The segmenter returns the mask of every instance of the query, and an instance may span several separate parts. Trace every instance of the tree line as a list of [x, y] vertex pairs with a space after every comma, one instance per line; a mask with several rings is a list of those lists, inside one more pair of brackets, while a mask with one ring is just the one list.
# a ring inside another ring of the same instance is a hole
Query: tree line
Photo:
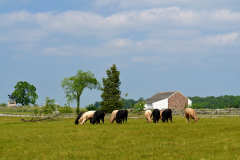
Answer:
[[240, 96], [226, 95], [222, 96], [214, 97], [215, 96], [202, 97], [196, 96], [192, 97], [188, 97], [191, 101], [192, 99], [192, 108], [199, 109], [203, 108], [204, 109], [208, 108], [209, 109], [215, 109], [220, 108], [218, 109], [229, 108], [239, 108], [240, 104]]
[[[131, 99], [126, 99], [122, 98], [120, 101], [124, 104], [123, 105], [121, 109], [132, 109], [136, 107], [136, 103], [138, 103], [144, 101], [144, 99], [145, 98], [141, 97], [137, 100]], [[96, 102], [87, 106], [84, 107], [88, 110], [97, 110], [101, 108], [100, 102], [96, 101]]]
[[[106, 78], [102, 78], [102, 84], [96, 79], [94, 74], [90, 71], [85, 72], [80, 69], [78, 70], [76, 76], [66, 77], [62, 80], [60, 85], [64, 89], [66, 100], [67, 98], [67, 104], [61, 109], [65, 111], [69, 109], [70, 103], [77, 102], [76, 114], [80, 114], [80, 97], [85, 89], [91, 89], [89, 90], [95, 89], [103, 91], [101, 95], [102, 101], [97, 105], [105, 112], [111, 112], [114, 110], [123, 108], [124, 103], [120, 89], [121, 82], [119, 76], [120, 78], [120, 71], [118, 71], [116, 66], [114, 63], [111, 68], [106, 70], [107, 76]], [[36, 88], [32, 85], [25, 81], [19, 81], [15, 87], [15, 90], [9, 98], [12, 97], [12, 100], [16, 100], [16, 103], [21, 103], [22, 106], [31, 104], [35, 104], [36, 100], [39, 97], [36, 93]], [[125, 98], [127, 95], [125, 93]], [[49, 99], [49, 97], [46, 98]]]

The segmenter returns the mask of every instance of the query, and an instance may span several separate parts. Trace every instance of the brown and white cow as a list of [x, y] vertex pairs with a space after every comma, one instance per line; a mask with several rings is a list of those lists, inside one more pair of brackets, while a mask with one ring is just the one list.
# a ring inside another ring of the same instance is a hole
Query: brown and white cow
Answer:
[[79, 120], [79, 122], [81, 125], [85, 123], [85, 121], [87, 121], [89, 119], [93, 119], [94, 115], [94, 113], [97, 111], [90, 111], [83, 113], [83, 114]]
[[116, 119], [116, 115], [119, 110], [114, 110], [111, 115], [110, 123], [113, 123]]
[[152, 122], [151, 118], [152, 114], [152, 111], [151, 110], [147, 110], [146, 109], [145, 114], [146, 121], [151, 123]]
[[197, 116], [196, 111], [190, 108], [186, 108], [185, 111], [186, 122], [189, 123], [189, 119], [190, 119], [190, 123], [191, 123], [191, 119], [194, 119], [196, 124], [200, 118], [197, 118]]

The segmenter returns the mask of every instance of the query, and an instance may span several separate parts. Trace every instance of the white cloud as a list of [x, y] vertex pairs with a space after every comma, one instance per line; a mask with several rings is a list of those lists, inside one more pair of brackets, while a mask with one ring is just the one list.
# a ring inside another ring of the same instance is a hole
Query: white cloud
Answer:
[[200, 12], [189, 10], [181, 9], [178, 7], [168, 7], [166, 8], [154, 8], [142, 10], [135, 10], [118, 13], [105, 17], [101, 15], [88, 12], [78, 11], [52, 12], [47, 12], [31, 13], [23, 10], [21, 11], [16, 11], [9, 13], [4, 13], [0, 14], [0, 26], [10, 26], [14, 27], [23, 26], [32, 26], [37, 27], [46, 31], [53, 33], [57, 32], [62, 33], [66, 33], [74, 35], [93, 35], [99, 37], [110, 37], [119, 35], [128, 31], [152, 31], [162, 29], [164, 30], [169, 29], [173, 29], [184, 27], [190, 28], [192, 29], [202, 27], [210, 29], [220, 29], [223, 27], [228, 27], [227, 23], [222, 24], [226, 21], [232, 20], [234, 24], [234, 28], [240, 28], [239, 20], [240, 18], [240, 12], [232, 12], [228, 10], [218, 10], [214, 12], [208, 11]]
[[202, 40], [204, 43], [212, 45], [211, 44], [217, 45], [228, 44], [232, 44], [232, 41], [233, 43], [235, 39], [239, 36], [239, 32], [234, 32], [225, 34], [213, 35], [209, 35], [205, 36]]
[[239, 21], [240, 19], [240, 14], [239, 12], [235, 13], [230, 11], [231, 10], [219, 10], [215, 12], [213, 16], [216, 20], [229, 21], [233, 21], [233, 22], [235, 21]]

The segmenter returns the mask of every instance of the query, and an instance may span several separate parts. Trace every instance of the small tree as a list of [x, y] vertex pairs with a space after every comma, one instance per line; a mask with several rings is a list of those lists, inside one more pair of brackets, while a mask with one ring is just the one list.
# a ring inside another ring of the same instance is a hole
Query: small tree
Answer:
[[120, 74], [120, 71], [117, 71], [117, 68], [115, 64], [113, 64], [113, 65], [109, 70], [108, 68], [106, 72], [107, 74], [107, 78], [103, 78], [102, 80], [103, 82], [103, 86], [102, 91], [103, 91], [101, 95], [102, 101], [100, 102], [101, 108], [104, 112], [112, 112], [112, 111], [117, 109], [121, 109], [123, 105], [123, 101], [121, 101], [121, 95], [120, 86], [121, 82], [119, 78]]
[[144, 107], [146, 102], [140, 101], [140, 102], [134, 105], [135, 109], [135, 111], [139, 112], [144, 110]]
[[69, 105], [68, 106], [65, 102], [64, 107], [60, 107], [59, 110], [61, 113], [72, 113], [72, 109]]
[[0, 106], [5, 107], [8, 105], [5, 103], [1, 103]]
[[91, 104], [85, 107], [88, 111], [93, 110], [97, 110], [98, 108], [93, 104]]
[[44, 105], [43, 109], [43, 113], [46, 115], [47, 114], [53, 114], [53, 112], [58, 110], [57, 105], [55, 103], [55, 99], [51, 99], [48, 97], [47, 96], [45, 101], [46, 101], [45, 107]]
[[25, 82], [22, 81], [18, 82], [17, 81], [17, 85], [13, 88], [15, 88], [15, 90], [12, 94], [15, 98], [13, 99], [17, 102], [15, 103], [20, 103], [23, 105], [21, 106], [28, 105], [29, 105], [29, 103], [33, 104], [35, 103], [37, 98], [38, 98], [38, 95], [36, 93], [36, 87], [32, 85], [31, 86], [28, 82], [24, 81]]
[[94, 76], [94, 74], [89, 71], [87, 72], [83, 72], [83, 70], [78, 70], [78, 71], [76, 75], [69, 78], [65, 78], [61, 81], [61, 85], [65, 92], [68, 103], [72, 102], [76, 100], [77, 102], [77, 106], [76, 113], [79, 114], [80, 110], [79, 108], [80, 104], [80, 97], [82, 93], [85, 88], [89, 88], [90, 90], [95, 89], [100, 89], [100, 84]]

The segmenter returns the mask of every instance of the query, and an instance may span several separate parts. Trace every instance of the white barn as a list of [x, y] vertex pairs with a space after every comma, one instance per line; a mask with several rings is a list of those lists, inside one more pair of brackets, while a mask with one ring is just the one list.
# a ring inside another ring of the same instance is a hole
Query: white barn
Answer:
[[192, 105], [192, 101], [180, 92], [178, 91], [173, 91], [169, 92], [159, 92], [154, 95], [150, 98], [144, 101], [146, 102], [144, 108], [145, 110], [150, 109], [158, 109], [160, 110], [167, 109], [184, 110], [185, 105], [186, 106], [190, 106]]

